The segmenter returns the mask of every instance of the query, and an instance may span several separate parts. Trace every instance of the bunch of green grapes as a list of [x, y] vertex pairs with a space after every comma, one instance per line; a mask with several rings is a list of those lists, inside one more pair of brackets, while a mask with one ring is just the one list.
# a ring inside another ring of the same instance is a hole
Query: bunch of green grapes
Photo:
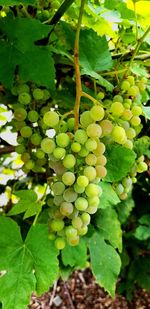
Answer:
[[99, 105], [95, 105], [88, 111], [83, 112], [80, 117], [79, 129], [74, 132], [74, 118], [69, 118], [62, 126], [62, 121], [59, 117], [58, 113], [50, 110], [44, 114], [43, 119], [44, 124], [50, 128], [54, 129], [56, 133], [53, 138], [45, 137], [41, 142], [41, 148], [49, 158], [49, 167], [54, 170], [55, 174], [51, 184], [51, 192], [53, 196], [53, 218], [50, 219], [49, 225], [50, 233], [49, 235], [50, 239], [55, 239], [55, 244], [58, 249], [63, 249], [66, 243], [68, 243], [72, 246], [79, 244], [79, 238], [87, 233], [91, 215], [97, 211], [100, 201], [102, 190], [99, 184], [102, 178], [105, 177], [107, 172], [105, 167], [106, 161], [106, 157], [104, 156], [105, 146], [101, 141], [102, 129], [99, 123], [105, 116], [104, 108]]

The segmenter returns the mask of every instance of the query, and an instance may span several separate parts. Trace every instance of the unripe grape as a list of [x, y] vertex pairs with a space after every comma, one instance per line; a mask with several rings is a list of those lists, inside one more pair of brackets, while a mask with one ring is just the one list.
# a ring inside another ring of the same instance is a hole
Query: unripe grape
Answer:
[[75, 132], [74, 139], [75, 137], [75, 142], [76, 140], [79, 144], [83, 144], [87, 141], [88, 137], [85, 130], [81, 129], [79, 129]]
[[88, 197], [98, 196], [102, 194], [102, 189], [97, 185], [92, 183], [90, 184], [86, 187], [85, 192]]
[[91, 116], [90, 111], [86, 111], [82, 113], [80, 117], [80, 121], [81, 125], [85, 128], [87, 128], [89, 124], [93, 123], [93, 120]]
[[88, 202], [89, 206], [95, 207], [99, 207], [98, 206], [100, 203], [99, 197], [97, 196], [92, 196], [94, 197], [90, 197], [88, 198]]
[[140, 116], [142, 113], [142, 108], [139, 106], [133, 106], [132, 111], [131, 109], [133, 116]]
[[113, 129], [112, 133], [112, 137], [115, 142], [120, 144], [124, 144], [125, 143], [127, 139], [125, 130], [121, 127], [119, 126], [115, 126]]
[[32, 95], [33, 93], [33, 98], [38, 101], [43, 99], [44, 95], [44, 94], [43, 90], [42, 90], [38, 88], [36, 88], [35, 90], [34, 88]]
[[119, 195], [123, 193], [124, 192], [124, 188], [122, 184], [118, 184], [115, 188], [116, 193]]
[[[56, 195], [56, 197], [55, 195], [53, 201], [56, 206], [60, 206], [62, 203], [63, 202], [64, 202], [63, 196], [61, 194], [60, 196]], [[49, 206], [49, 205], [48, 204], [48, 206]]]
[[79, 229], [78, 230], [78, 235], [84, 236], [86, 233], [87, 235], [88, 229], [87, 225], [86, 225], [84, 226]]
[[145, 172], [148, 168], [147, 164], [144, 162], [139, 162], [137, 166], [137, 172], [140, 173]]
[[122, 103], [118, 102], [113, 102], [115, 103], [112, 103], [110, 110], [110, 111], [114, 117], [119, 117], [123, 114], [124, 110], [124, 107]]
[[56, 236], [54, 233], [49, 233], [48, 238], [50, 240], [55, 240]]
[[26, 150], [26, 149], [24, 145], [19, 145], [15, 147], [15, 152], [17, 152], [19, 154], [23, 154]]
[[98, 207], [96, 206], [90, 206], [86, 209], [87, 213], [91, 214], [95, 214], [97, 211]]
[[34, 133], [31, 137], [31, 142], [32, 144], [38, 146], [36, 145], [40, 145], [42, 138], [38, 133]]
[[105, 152], [106, 148], [104, 144], [105, 143], [100, 142], [97, 144], [97, 148], [93, 151], [94, 155], [99, 156], [103, 154]]
[[129, 109], [125, 109], [122, 115], [122, 119], [126, 120], [130, 120], [131, 119], [133, 115], [131, 110]]
[[19, 144], [23, 144], [25, 140], [22, 136], [18, 136], [17, 139], [17, 143]]
[[43, 119], [44, 124], [46, 124], [46, 126], [53, 128], [59, 123], [59, 116], [56, 112], [52, 111], [49, 111], [45, 113]]
[[56, 137], [56, 142], [58, 146], [64, 148], [68, 146], [70, 142], [70, 140], [69, 136], [65, 133], [59, 133]]
[[65, 186], [62, 182], [58, 181], [59, 182], [55, 182], [52, 186], [52, 190], [54, 194], [55, 195], [59, 195], [63, 194], [64, 190], [65, 190]]
[[133, 149], [133, 142], [132, 141], [127, 139], [124, 145], [124, 147], [128, 148], [129, 149]]
[[107, 162], [107, 160], [105, 156], [103, 155], [101, 155], [97, 157], [96, 165], [100, 165], [105, 166]]
[[90, 111], [90, 115], [93, 120], [96, 121], [101, 121], [104, 117], [105, 113], [104, 109], [100, 106], [98, 105], [96, 105], [92, 107]]
[[69, 118], [67, 121], [67, 126], [69, 131], [73, 131], [74, 130], [75, 122], [75, 118], [71, 117], [73, 118]]
[[143, 83], [147, 84], [148, 80], [146, 77], [142, 77], [140, 81]]
[[71, 214], [72, 214], [74, 208], [72, 203], [68, 202], [63, 202], [60, 206], [60, 210], [61, 214], [67, 217]]
[[136, 86], [131, 86], [128, 91], [128, 95], [131, 96], [132, 96], [136, 97], [139, 93], [139, 88]]
[[52, 220], [50, 224], [50, 229], [51, 227], [52, 231], [59, 232], [59, 231], [63, 230], [64, 226], [64, 221], [61, 219], [54, 219], [56, 220]]
[[77, 209], [77, 210], [81, 211], [85, 211], [88, 206], [88, 203], [86, 199], [82, 197], [78, 197], [80, 198], [77, 198], [75, 202], [75, 206]]
[[92, 154], [88, 154], [86, 158], [85, 159], [86, 164], [91, 166], [94, 165], [95, 165], [97, 160], [96, 155]]
[[97, 144], [96, 140], [90, 138], [86, 141], [85, 146], [88, 151], [92, 151], [96, 149], [97, 148]]
[[26, 119], [27, 113], [25, 109], [20, 107], [21, 108], [17, 108], [14, 113], [14, 118], [18, 121], [22, 121]]
[[127, 79], [129, 82], [132, 87], [135, 83], [135, 81], [134, 76], [130, 75], [132, 76], [128, 76]]
[[39, 117], [38, 113], [34, 110], [32, 110], [28, 112], [28, 117], [29, 121], [33, 122], [37, 122], [37, 121]]
[[123, 193], [119, 195], [119, 198], [122, 200], [126, 200], [128, 196], [126, 192], [123, 192]]
[[77, 230], [81, 228], [83, 224], [83, 222], [80, 217], [76, 217], [72, 219], [72, 226], [77, 229]]
[[76, 153], [78, 153], [81, 149], [81, 145], [77, 142], [75, 142], [71, 144], [71, 150]]
[[35, 162], [33, 160], [29, 160], [25, 163], [25, 167], [29, 170], [33, 169], [35, 165]]
[[28, 105], [31, 101], [31, 97], [29, 93], [25, 92], [21, 93], [20, 93], [18, 97], [18, 101], [22, 104], [24, 105]]
[[120, 95], [115, 95], [113, 98], [113, 102], [118, 102], [123, 103], [123, 97]]
[[125, 107], [127, 103], [128, 108], [130, 108], [132, 104], [132, 100], [128, 98], [125, 98], [123, 102]]
[[89, 181], [93, 181], [96, 177], [96, 172], [95, 168], [91, 166], [86, 166], [88, 167], [85, 167], [83, 172], [84, 176], [86, 176], [87, 177]]
[[136, 134], [136, 131], [132, 128], [128, 128], [126, 132], [127, 138], [131, 139], [135, 138]]
[[89, 181], [87, 177], [83, 175], [79, 176], [78, 176], [77, 180], [77, 184], [81, 187], [85, 187], [84, 188], [89, 184]]
[[67, 238], [72, 238], [77, 236], [77, 229], [76, 229], [72, 226], [67, 226], [65, 229], [65, 233]]
[[50, 93], [47, 89], [44, 89], [43, 92], [43, 100], [46, 101], [50, 98], [51, 94]]
[[96, 176], [100, 178], [103, 178], [107, 175], [107, 171], [105, 167], [101, 165], [96, 165]]
[[100, 124], [102, 131], [102, 135], [105, 136], [109, 135], [112, 131], [113, 127], [113, 125], [111, 121], [106, 119], [105, 119], [101, 121]]
[[21, 128], [20, 132], [21, 136], [25, 138], [29, 138], [32, 134], [32, 130], [31, 127], [27, 126], [25, 126]]
[[140, 126], [138, 125], [142, 122], [141, 121], [140, 117], [137, 116], [133, 116], [130, 121], [131, 125], [135, 127], [138, 126]]
[[75, 175], [71, 172], [65, 172], [62, 176], [62, 180], [65, 185], [70, 186], [75, 182]]
[[72, 187], [70, 188], [68, 188], [64, 191], [63, 196], [63, 197], [66, 202], [71, 202], [71, 203], [75, 201], [77, 198], [78, 194], [74, 191]]
[[89, 214], [85, 212], [81, 214], [81, 218], [84, 225], [88, 225], [90, 222], [91, 218]]
[[92, 138], [100, 137], [102, 133], [102, 129], [101, 129], [100, 125], [96, 124], [97, 123], [93, 123], [89, 125], [86, 130], [88, 136]]
[[23, 154], [22, 152], [21, 159], [24, 163], [28, 161], [30, 158], [30, 154], [28, 152], [24, 152]]
[[64, 157], [63, 162], [64, 167], [65, 167], [69, 169], [73, 168], [76, 162], [76, 160], [74, 156], [75, 155], [69, 154]]
[[42, 149], [37, 149], [35, 155], [36, 153], [36, 157], [39, 159], [43, 159], [45, 156], [45, 154]]
[[121, 83], [121, 88], [123, 91], [127, 91], [130, 87], [132, 85], [128, 82], [130, 81], [125, 80]]
[[60, 159], [64, 158], [66, 153], [66, 150], [64, 148], [58, 147], [54, 149], [53, 154], [55, 158], [59, 160]]
[[75, 192], [79, 193], [83, 193], [85, 191], [85, 187], [83, 187], [79, 186], [76, 182], [74, 185], [74, 188]]
[[56, 146], [55, 147], [55, 142], [51, 139], [47, 137], [43, 139], [41, 143], [41, 148], [45, 153], [49, 153], [47, 154], [53, 153], [54, 150]]
[[76, 236], [71, 238], [71, 237], [67, 239], [70, 246], [77, 246], [79, 242], [79, 236], [78, 235]]
[[97, 95], [97, 99], [102, 100], [104, 99], [105, 95], [104, 93], [100, 91]]
[[127, 177], [123, 179], [122, 182], [123, 186], [126, 187], [131, 187], [132, 185], [132, 179], [129, 177]]
[[59, 237], [57, 239], [56, 237], [55, 243], [55, 247], [59, 250], [60, 250], [64, 249], [65, 245], [65, 240], [63, 238]]

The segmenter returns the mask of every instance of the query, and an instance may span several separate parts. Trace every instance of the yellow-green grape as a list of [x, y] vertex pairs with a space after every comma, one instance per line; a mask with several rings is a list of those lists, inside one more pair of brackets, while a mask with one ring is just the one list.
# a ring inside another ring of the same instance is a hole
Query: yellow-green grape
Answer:
[[115, 126], [113, 129], [112, 133], [112, 137], [115, 142], [120, 144], [124, 144], [125, 143], [127, 139], [125, 130], [123, 130], [125, 129], [119, 126]]
[[35, 165], [35, 162], [33, 160], [29, 160], [25, 163], [25, 167], [29, 170], [33, 169]]
[[80, 121], [81, 125], [85, 128], [87, 128], [89, 124], [93, 123], [93, 120], [91, 116], [90, 111], [86, 111], [82, 113], [80, 117]]
[[97, 144], [96, 140], [89, 138], [88, 139], [85, 144], [85, 148], [86, 146], [87, 150], [92, 151], [96, 149], [97, 148]]
[[56, 239], [56, 235], [53, 233], [49, 233], [48, 238], [50, 240], [55, 240]]
[[30, 154], [28, 152], [24, 152], [23, 154], [22, 152], [21, 159], [24, 163], [28, 161], [30, 158]]
[[59, 237], [57, 239], [56, 237], [55, 243], [55, 247], [59, 250], [60, 250], [64, 249], [65, 245], [65, 240], [63, 238]]
[[67, 202], [71, 202], [71, 203], [75, 201], [76, 200], [78, 195], [77, 192], [74, 191], [72, 187], [70, 188], [68, 188], [64, 191], [63, 196], [64, 200]]
[[80, 143], [78, 144], [83, 144], [87, 141], [88, 137], [85, 130], [81, 129], [78, 129], [75, 133], [74, 137], [76, 142]]
[[92, 196], [94, 197], [89, 197], [88, 200], [88, 205], [90, 206], [97, 207], [99, 205], [100, 201], [98, 196]]
[[[89, 181], [93, 181], [96, 177], [96, 171], [94, 167], [90, 166], [86, 166], [84, 169], [83, 173], [85, 177], [86, 176], [87, 177]], [[78, 176], [81, 177], [83, 176]]]
[[139, 88], [136, 86], [131, 86], [128, 91], [128, 95], [131, 96], [132, 96], [136, 97], [139, 93]]
[[69, 118], [67, 121], [67, 126], [69, 131], [73, 131], [74, 130], [75, 122], [75, 118], [71, 117], [73, 118]]
[[72, 220], [72, 226], [76, 229], [78, 230], [79, 229], [82, 227], [83, 223], [82, 219], [79, 217], [74, 217]]
[[122, 119], [124, 120], [128, 120], [127, 121], [131, 119], [133, 115], [131, 110], [129, 109], [125, 109], [122, 115]]
[[64, 226], [64, 221], [61, 219], [55, 219], [51, 221], [50, 226], [51, 230], [55, 232], [59, 232], [59, 231], [63, 230]]
[[35, 154], [38, 159], [43, 159], [45, 156], [45, 154], [42, 149], [37, 149]]
[[21, 136], [18, 136], [17, 139], [17, 143], [20, 144], [24, 143], [25, 139]]
[[70, 186], [75, 182], [75, 177], [74, 173], [70, 172], [65, 172], [62, 176], [62, 180], [65, 185]]
[[128, 196], [126, 192], [123, 192], [123, 193], [119, 195], [119, 198], [122, 200], [126, 200]]
[[144, 155], [141, 155], [137, 160], [138, 163], [141, 162], [145, 161], [144, 160]]
[[43, 139], [41, 143], [41, 148], [45, 153], [49, 154], [53, 153], [54, 150], [56, 146], [54, 141], [52, 140], [54, 139], [51, 139], [47, 137]]
[[77, 182], [78, 186], [83, 187], [85, 188], [89, 183], [89, 179], [85, 176], [84, 175], [80, 175], [79, 177], [78, 175]]
[[76, 209], [80, 211], [85, 211], [87, 209], [88, 205], [88, 203], [86, 199], [82, 197], [80, 197], [76, 199], [75, 204]]
[[118, 102], [113, 102], [111, 106], [110, 111], [114, 117], [120, 117], [122, 115], [124, 111], [124, 107], [122, 103]]
[[100, 142], [98, 142], [97, 147], [93, 152], [96, 156], [100, 156], [101, 155], [105, 152], [106, 148], [104, 143]]
[[81, 149], [81, 145], [77, 142], [73, 142], [71, 145], [71, 150], [76, 153], [78, 153]]
[[139, 162], [137, 166], [137, 172], [140, 173], [145, 172], [148, 168], [147, 164], [144, 162]]
[[100, 165], [105, 166], [107, 162], [107, 160], [105, 156], [103, 155], [101, 155], [97, 157], [96, 165]]
[[100, 106], [98, 105], [96, 105], [92, 107], [90, 111], [90, 115], [93, 120], [96, 121], [101, 121], [104, 117], [105, 113], [104, 109]]
[[132, 179], [129, 177], [125, 177], [122, 181], [123, 186], [126, 187], [130, 187], [131, 189], [132, 183]]
[[134, 139], [136, 135], [136, 131], [132, 128], [128, 128], [126, 132], [127, 138], [132, 139]]
[[59, 160], [59, 159], [63, 159], [64, 158], [66, 154], [66, 150], [65, 149], [60, 147], [56, 147], [53, 152], [54, 157]]
[[97, 206], [90, 206], [86, 209], [87, 213], [92, 214], [96, 213], [98, 208]]
[[132, 76], [128, 76], [127, 79], [129, 82], [132, 87], [135, 83], [135, 79], [134, 76], [130, 75]]
[[89, 125], [88, 126], [86, 130], [88, 136], [92, 138], [97, 138], [97, 137], [99, 138], [102, 134], [102, 130], [100, 126], [101, 125], [95, 124], [97, 123], [93, 123]]
[[130, 121], [131, 125], [135, 127], [136, 127], [137, 125], [138, 127], [141, 122], [141, 120], [139, 116], [133, 116]]
[[79, 186], [76, 182], [74, 185], [74, 189], [76, 193], [80, 193], [79, 194], [84, 192], [85, 191], [85, 187], [83, 187]]
[[71, 237], [67, 239], [69, 245], [72, 246], [77, 246], [79, 243], [79, 236], [77, 235], [78, 236]]
[[127, 139], [124, 145], [124, 147], [128, 148], [129, 149], [133, 149], [133, 142], [132, 141]]
[[125, 98], [123, 102], [124, 103], [124, 107], [129, 108], [130, 108], [132, 104], [132, 100], [128, 98]]
[[39, 145], [40, 145], [42, 138], [40, 134], [36, 133], [34, 133], [31, 137], [31, 143], [36, 146]]
[[69, 169], [73, 168], [76, 162], [76, 160], [74, 156], [75, 155], [69, 154], [68, 154], [64, 157], [63, 162], [64, 167]]
[[124, 187], [120, 182], [115, 188], [116, 193], [119, 195], [123, 193], [124, 191]]
[[70, 140], [69, 136], [65, 133], [59, 133], [56, 137], [56, 142], [58, 146], [64, 148], [68, 146], [70, 142]]
[[20, 132], [21, 136], [25, 138], [29, 138], [32, 134], [32, 130], [31, 127], [27, 126], [25, 126], [21, 128]]
[[89, 155], [89, 151], [85, 146], [81, 146], [81, 149], [78, 154], [79, 154], [80, 157], [87, 157], [88, 153]]
[[62, 195], [58, 196], [59, 195], [55, 196], [54, 197], [53, 201], [56, 206], [60, 206], [62, 203], [63, 202], [64, 202], [63, 196]]
[[123, 97], [120, 95], [115, 95], [113, 98], [113, 102], [118, 102], [123, 103]]
[[43, 92], [43, 100], [46, 101], [51, 97], [51, 96], [50, 92], [46, 89], [44, 89]]
[[142, 77], [140, 81], [141, 82], [147, 84], [148, 80], [146, 77]]
[[29, 93], [25, 92], [21, 93], [20, 93], [18, 97], [18, 101], [22, 104], [24, 105], [28, 105], [31, 101], [31, 97]]
[[77, 228], [76, 230], [73, 226], [69, 225], [71, 226], [67, 226], [65, 229], [65, 233], [67, 238], [72, 238], [77, 236]]
[[81, 219], [84, 225], [88, 225], [90, 222], [91, 218], [89, 214], [85, 212], [81, 214]]
[[65, 186], [64, 183], [63, 183], [59, 181], [57, 182], [56, 182], [53, 184], [51, 188], [54, 194], [55, 195], [59, 195], [63, 194], [64, 190], [65, 190]]
[[89, 153], [85, 159], [86, 164], [91, 166], [96, 165], [97, 158], [96, 155], [90, 153], [90, 155]]
[[71, 214], [72, 214], [74, 208], [72, 203], [70, 202], [62, 202], [62, 204], [60, 206], [60, 210], [61, 214], [67, 217]]
[[131, 111], [132, 111], [133, 116], [140, 116], [142, 113], [142, 108], [139, 106], [133, 106]]
[[83, 236], [86, 234], [87, 234], [88, 230], [88, 229], [87, 225], [84, 226], [78, 229], [78, 235]]
[[43, 90], [42, 90], [38, 88], [37, 88], [35, 89], [34, 89], [32, 94], [34, 99], [38, 101], [43, 99], [44, 95], [44, 94]]
[[97, 99], [99, 100], [103, 100], [105, 96], [104, 92], [102, 92], [100, 91], [97, 95]]
[[107, 175], [107, 171], [105, 167], [101, 165], [96, 165], [96, 176], [100, 178], [103, 178]]
[[39, 117], [38, 113], [34, 110], [32, 110], [28, 112], [28, 117], [29, 121], [33, 122], [37, 122], [37, 121]]
[[17, 152], [19, 154], [23, 154], [26, 150], [25, 146], [22, 144], [23, 145], [19, 145], [15, 147], [15, 152]]
[[113, 127], [113, 125], [111, 121], [106, 119], [105, 119], [101, 121], [100, 124], [102, 131], [102, 136], [106, 136], [111, 134]]
[[26, 119], [27, 113], [25, 109], [20, 107], [21, 108], [17, 108], [14, 113], [14, 118], [18, 121], [22, 121]]
[[102, 189], [97, 185], [92, 183], [90, 184], [86, 187], [85, 192], [88, 197], [98, 196], [102, 194]]
[[46, 126], [53, 128], [58, 125], [59, 121], [59, 116], [56, 112], [52, 111], [49, 111], [45, 113], [43, 117], [43, 121]]
[[123, 91], [127, 91], [131, 86], [130, 82], [126, 80], [124, 80], [121, 84], [121, 88]]

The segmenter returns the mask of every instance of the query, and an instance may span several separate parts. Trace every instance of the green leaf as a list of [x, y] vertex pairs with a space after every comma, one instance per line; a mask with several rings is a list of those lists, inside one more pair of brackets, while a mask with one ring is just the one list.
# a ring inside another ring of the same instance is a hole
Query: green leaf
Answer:
[[[25, 244], [22, 240], [19, 228], [15, 222], [9, 218], [4, 217], [0, 217], [0, 270], [3, 274], [0, 278], [0, 300], [3, 305], [3, 309], [26, 309], [30, 299], [31, 293], [36, 290], [41, 293], [45, 291], [56, 278], [58, 273], [57, 256], [58, 253], [53, 244], [53, 243], [48, 240], [48, 230], [46, 225], [38, 225], [30, 228]], [[37, 287], [35, 286], [37, 281]]]
[[146, 107], [148, 106], [144, 107], [143, 105], [143, 112], [146, 119], [150, 120], [150, 107]]
[[134, 150], [137, 154], [139, 156], [143, 155], [143, 154], [148, 156], [149, 159], [150, 157], [150, 137], [146, 136], [144, 136], [140, 138], [135, 141], [134, 146]]
[[114, 88], [114, 86], [109, 82], [105, 79], [99, 74], [87, 68], [83, 68], [85, 69], [81, 69], [81, 75], [88, 75], [94, 78], [95, 80], [96, 78], [97, 83], [108, 90], [108, 91], [112, 92], [112, 91]]
[[144, 215], [139, 219], [139, 223], [142, 224], [149, 225], [150, 227], [150, 215], [146, 214], [148, 215]]
[[118, 181], [120, 180], [127, 175], [131, 168], [134, 163], [136, 156], [134, 152], [134, 151], [131, 150], [119, 145], [109, 145], [108, 144], [106, 153], [107, 161], [106, 167], [107, 171], [107, 174], [105, 178], [105, 181], [110, 182]]
[[15, 70], [17, 65], [19, 68], [19, 73], [21, 78], [25, 81], [32, 81], [36, 83], [41, 86], [44, 86], [53, 90], [54, 90], [55, 84], [54, 86], [55, 73], [54, 63], [49, 46], [43, 46], [35, 45], [35, 41], [39, 40], [47, 36], [51, 28], [50, 26], [45, 25], [41, 24], [38, 20], [32, 19], [18, 18], [14, 19], [9, 17], [5, 17], [0, 22], [0, 30], [7, 36], [7, 40], [0, 43], [0, 80], [7, 88], [11, 88], [13, 84]]
[[99, 208], [104, 209], [107, 207], [118, 204], [120, 201], [119, 197], [118, 196], [112, 187], [112, 185], [108, 183], [104, 182], [102, 182], [101, 181], [100, 186], [102, 189], [102, 194], [100, 198], [100, 201]]
[[145, 226], [141, 226], [137, 227], [137, 228], [134, 234], [135, 237], [140, 240], [148, 240], [146, 239], [150, 238], [150, 225], [149, 227]]
[[121, 261], [119, 256], [118, 254], [112, 246], [106, 243], [100, 233], [95, 233], [89, 241], [89, 245], [91, 261], [91, 265], [92, 271], [94, 275], [96, 278], [96, 280], [100, 285], [102, 287], [113, 297], [115, 296], [115, 293], [117, 278], [119, 274], [121, 265]]
[[19, 0], [0, 0], [0, 5], [6, 5], [4, 6], [8, 5], [7, 6], [9, 5], [10, 6], [24, 4], [22, 5], [27, 5], [31, 4], [31, 5], [35, 3], [35, 0], [21, 0], [23, 1]]
[[132, 210], [135, 206], [135, 203], [132, 197], [130, 195], [127, 200], [121, 201], [122, 202], [117, 205], [117, 210], [120, 223], [123, 224], [126, 222]]
[[39, 213], [40, 212], [42, 207], [40, 203], [37, 203], [37, 194], [32, 190], [21, 190], [13, 193], [18, 197], [19, 197], [19, 201], [15, 204], [8, 214], [9, 216], [14, 215], [16, 215], [25, 212], [24, 219], [25, 219], [29, 217], [33, 216]]
[[85, 267], [86, 262], [87, 258], [87, 249], [86, 244], [84, 239], [80, 239], [80, 242], [78, 246], [72, 247], [68, 245], [63, 249], [61, 253], [63, 263], [65, 266], [69, 266], [68, 265], [72, 267], [77, 266], [83, 268], [81, 267]]
[[100, 209], [96, 215], [96, 224], [100, 231], [101, 236], [103, 236], [105, 240], [108, 240], [113, 247], [121, 252], [122, 250], [122, 233], [121, 226], [116, 212], [112, 207], [108, 207], [105, 209]]

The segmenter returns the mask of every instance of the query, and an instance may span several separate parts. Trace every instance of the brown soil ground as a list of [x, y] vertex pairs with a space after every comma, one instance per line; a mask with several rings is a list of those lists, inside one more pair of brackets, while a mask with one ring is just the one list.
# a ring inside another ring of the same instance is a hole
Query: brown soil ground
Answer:
[[133, 300], [129, 303], [123, 296], [117, 295], [115, 299], [113, 299], [101, 288], [96, 283], [89, 269], [85, 269], [84, 271], [75, 271], [72, 275], [67, 282], [60, 280], [54, 285], [52, 289], [47, 293], [38, 298], [34, 294], [32, 297], [31, 302], [28, 309], [150, 309], [150, 293], [142, 289], [138, 289], [135, 293]]

